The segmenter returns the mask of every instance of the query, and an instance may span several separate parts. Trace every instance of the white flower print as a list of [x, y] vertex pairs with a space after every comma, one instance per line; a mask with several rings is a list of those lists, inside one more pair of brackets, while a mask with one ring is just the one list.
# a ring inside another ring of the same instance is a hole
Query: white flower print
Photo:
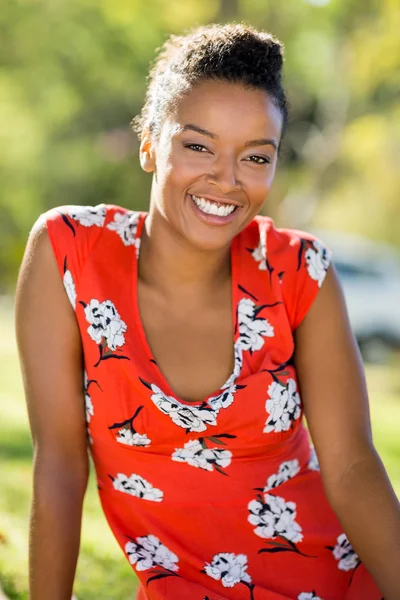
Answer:
[[86, 320], [91, 324], [87, 331], [91, 338], [98, 344], [102, 343], [103, 337], [106, 341], [107, 345], [110, 350], [115, 350], [116, 348], [125, 345], [125, 340], [124, 333], [127, 329], [125, 322], [121, 320], [120, 316], [112, 302], [108, 300], [100, 303], [97, 299], [92, 299], [84, 308]]
[[332, 552], [335, 559], [339, 561], [338, 564], [338, 569], [345, 571], [348, 571], [357, 567], [360, 561], [358, 557], [348, 539], [346, 535], [343, 532], [337, 539], [337, 543]]
[[273, 431], [278, 432], [287, 431], [295, 420], [299, 418], [301, 413], [301, 403], [299, 394], [298, 394], [295, 380], [289, 378], [286, 385], [279, 382], [275, 382], [271, 383], [268, 389], [268, 393], [270, 397], [266, 402], [266, 410], [269, 414], [263, 431], [267, 433]]
[[312, 279], [318, 282], [318, 287], [321, 287], [331, 260], [331, 253], [322, 243], [314, 239], [313, 244], [314, 248], [309, 247], [305, 253], [305, 258], [309, 275]]
[[316, 452], [314, 446], [311, 446], [310, 451], [310, 457], [308, 463], [308, 469], [316, 471], [320, 471], [320, 468]]
[[249, 515], [248, 520], [252, 525], [256, 525], [255, 534], [263, 538], [273, 538], [281, 536], [295, 543], [300, 542], [303, 538], [301, 526], [294, 520], [296, 516], [296, 504], [293, 502], [286, 502], [283, 498], [265, 493], [262, 499], [261, 495], [259, 500], [253, 500], [248, 504], [248, 508], [251, 514]]
[[235, 382], [238, 378], [241, 372], [243, 363], [243, 359], [241, 341], [239, 337], [235, 343], [234, 348], [234, 368], [233, 372], [221, 389], [230, 388]]
[[233, 403], [235, 394], [237, 389], [241, 389], [241, 386], [232, 385], [228, 388], [227, 388], [217, 396], [208, 399], [208, 403], [211, 408], [218, 413], [220, 409], [229, 407]]
[[172, 455], [172, 460], [180, 462], [185, 462], [192, 466], [201, 468], [210, 471], [214, 471], [213, 464], [217, 465], [222, 468], [226, 467], [231, 463], [232, 453], [227, 450], [215, 448], [204, 448], [199, 440], [193, 440], [184, 444], [184, 448], [178, 448]]
[[125, 548], [130, 563], [136, 566], [137, 571], [142, 571], [150, 569], [156, 566], [160, 566], [171, 571], [177, 571], [179, 567], [176, 563], [178, 562], [178, 557], [165, 546], [160, 541], [156, 536], [151, 535], [136, 538], [136, 543], [133, 541], [126, 543]]
[[278, 473], [273, 474], [268, 478], [267, 483], [263, 491], [266, 492], [277, 487], [290, 479], [296, 475], [300, 470], [299, 461], [296, 459], [292, 460], [283, 462], [279, 467]]
[[114, 215], [114, 220], [107, 225], [107, 228], [116, 232], [120, 237], [125, 246], [134, 245], [138, 255], [140, 243], [140, 238], [137, 238], [137, 228], [140, 215], [136, 212], [130, 211], [125, 214], [116, 212]]
[[94, 413], [93, 404], [90, 396], [88, 392], [88, 377], [86, 371], [84, 373], [84, 388], [85, 402], [86, 420], [88, 424], [92, 418], [90, 417], [94, 415]]
[[130, 477], [119, 472], [113, 480], [113, 487], [117, 490], [142, 499], [158, 502], [163, 501], [163, 492], [159, 489], [153, 487], [149, 482], [139, 475], [133, 473]]
[[91, 338], [98, 344], [102, 343], [102, 338], [105, 337], [105, 329], [103, 325], [103, 314], [102, 305], [97, 299], [92, 299], [89, 304], [86, 305], [84, 309], [86, 320], [92, 325], [88, 328], [88, 332]]
[[255, 261], [259, 263], [258, 267], [260, 271], [261, 270], [267, 270], [266, 242], [266, 233], [265, 229], [261, 229], [260, 234], [260, 238], [258, 247], [251, 253]]
[[130, 446], [147, 446], [151, 444], [151, 439], [147, 437], [147, 435], [143, 433], [139, 433], [134, 425], [134, 422], [145, 406], [142, 405], [137, 407], [133, 416], [121, 422], [117, 422], [108, 427], [113, 433], [117, 442]]
[[236, 555], [233, 553], [221, 553], [214, 555], [211, 564], [206, 563], [204, 570], [207, 575], [216, 580], [221, 580], [223, 587], [232, 587], [238, 583], [242, 582], [247, 583], [251, 583], [251, 576], [246, 572], [247, 568], [247, 556], [243, 554]]
[[134, 433], [129, 429], [123, 428], [118, 431], [118, 435], [116, 438], [117, 441], [123, 444], [130, 446], [147, 446], [151, 444], [151, 440], [144, 434]]
[[126, 324], [121, 320], [119, 315], [115, 308], [114, 304], [110, 301], [106, 301], [102, 303], [104, 312], [103, 311], [107, 343], [108, 347], [112, 350], [114, 350], [118, 347], [124, 345], [125, 339], [123, 334], [127, 328]]
[[74, 282], [71, 271], [67, 269], [64, 273], [63, 279], [63, 283], [68, 296], [70, 302], [75, 311], [76, 308], [76, 300], [77, 296]]
[[209, 425], [216, 426], [219, 411], [228, 407], [233, 403], [235, 393], [239, 390], [244, 388], [245, 386], [234, 384], [235, 379], [241, 368], [241, 350], [235, 345], [235, 355], [236, 359], [234, 372], [221, 389], [222, 391], [216, 396], [209, 398], [207, 402], [203, 402], [196, 405], [188, 405], [184, 404], [174, 397], [164, 394], [158, 386], [145, 381], [139, 377], [141, 381], [146, 387], [152, 391], [151, 399], [159, 410], [170, 417], [175, 424], [185, 429], [187, 433], [192, 432], [202, 432], [206, 430]]
[[257, 308], [254, 302], [250, 299], [244, 298], [239, 301], [238, 306], [239, 337], [242, 350], [247, 350], [253, 352], [261, 349], [264, 344], [264, 340], [263, 337], [274, 337], [274, 328], [267, 319], [257, 318]]
[[155, 385], [151, 383], [150, 387], [153, 393], [151, 399], [157, 407], [165, 414], [169, 415], [172, 421], [177, 425], [189, 431], [196, 432], [201, 432], [206, 430], [208, 425], [216, 425], [216, 417], [217, 413], [211, 409], [201, 407], [187, 406], [183, 404], [171, 396], [167, 396]]
[[318, 596], [315, 595], [315, 592], [303, 592], [298, 596], [298, 600], [324, 600]]
[[69, 217], [77, 221], [82, 225], [86, 227], [94, 226], [103, 227], [106, 215], [106, 207], [102, 204], [95, 207], [89, 206], [72, 206], [68, 207], [67, 214]]

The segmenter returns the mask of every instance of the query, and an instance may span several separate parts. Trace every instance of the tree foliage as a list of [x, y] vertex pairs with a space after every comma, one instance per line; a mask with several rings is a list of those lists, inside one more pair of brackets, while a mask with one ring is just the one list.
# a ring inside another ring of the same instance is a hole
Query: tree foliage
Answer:
[[59, 204], [115, 203], [142, 210], [148, 206], [150, 178], [141, 171], [138, 161], [138, 143], [128, 124], [141, 108], [145, 92], [146, 76], [155, 51], [170, 32], [177, 33], [196, 24], [242, 20], [272, 32], [284, 42], [286, 55], [286, 83], [292, 107], [292, 117], [273, 192], [264, 208], [280, 225], [306, 227], [309, 223], [359, 232], [400, 245], [399, 180], [398, 176], [400, 112], [398, 103], [400, 48], [400, 9], [398, 0], [288, 0], [281, 4], [269, 0], [184, 0], [9, 0], [0, 14], [0, 104], [0, 174], [3, 188], [0, 198], [0, 291], [12, 290], [30, 227], [41, 212]]

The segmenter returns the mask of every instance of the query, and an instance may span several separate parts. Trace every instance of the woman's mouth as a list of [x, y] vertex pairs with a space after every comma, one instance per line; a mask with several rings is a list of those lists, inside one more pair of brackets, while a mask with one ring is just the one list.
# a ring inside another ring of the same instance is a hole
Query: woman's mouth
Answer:
[[230, 214], [238, 207], [234, 205], [224, 204], [212, 201], [193, 195], [191, 195], [192, 201], [197, 205], [200, 210], [206, 214], [219, 216], [222, 217], [226, 217], [230, 215]]
[[217, 217], [222, 220], [228, 219], [236, 210], [238, 207], [237, 205], [222, 203], [210, 200], [190, 194], [189, 195], [192, 201], [195, 204], [199, 211], [205, 215], [212, 217]]

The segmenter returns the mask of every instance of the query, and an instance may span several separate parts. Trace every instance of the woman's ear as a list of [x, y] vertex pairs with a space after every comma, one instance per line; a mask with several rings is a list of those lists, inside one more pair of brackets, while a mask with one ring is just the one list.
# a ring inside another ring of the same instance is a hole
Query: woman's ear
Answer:
[[147, 129], [145, 129], [142, 134], [141, 138], [140, 149], [140, 163], [143, 170], [150, 173], [155, 171], [155, 152], [154, 145], [150, 131]]

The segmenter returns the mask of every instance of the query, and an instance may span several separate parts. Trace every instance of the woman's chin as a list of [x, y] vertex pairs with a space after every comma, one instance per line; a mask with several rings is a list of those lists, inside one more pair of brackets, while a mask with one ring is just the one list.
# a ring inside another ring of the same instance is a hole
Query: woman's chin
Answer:
[[237, 232], [206, 232], [196, 228], [188, 226], [183, 232], [185, 238], [189, 245], [197, 250], [207, 252], [217, 252], [226, 249], [231, 243]]

